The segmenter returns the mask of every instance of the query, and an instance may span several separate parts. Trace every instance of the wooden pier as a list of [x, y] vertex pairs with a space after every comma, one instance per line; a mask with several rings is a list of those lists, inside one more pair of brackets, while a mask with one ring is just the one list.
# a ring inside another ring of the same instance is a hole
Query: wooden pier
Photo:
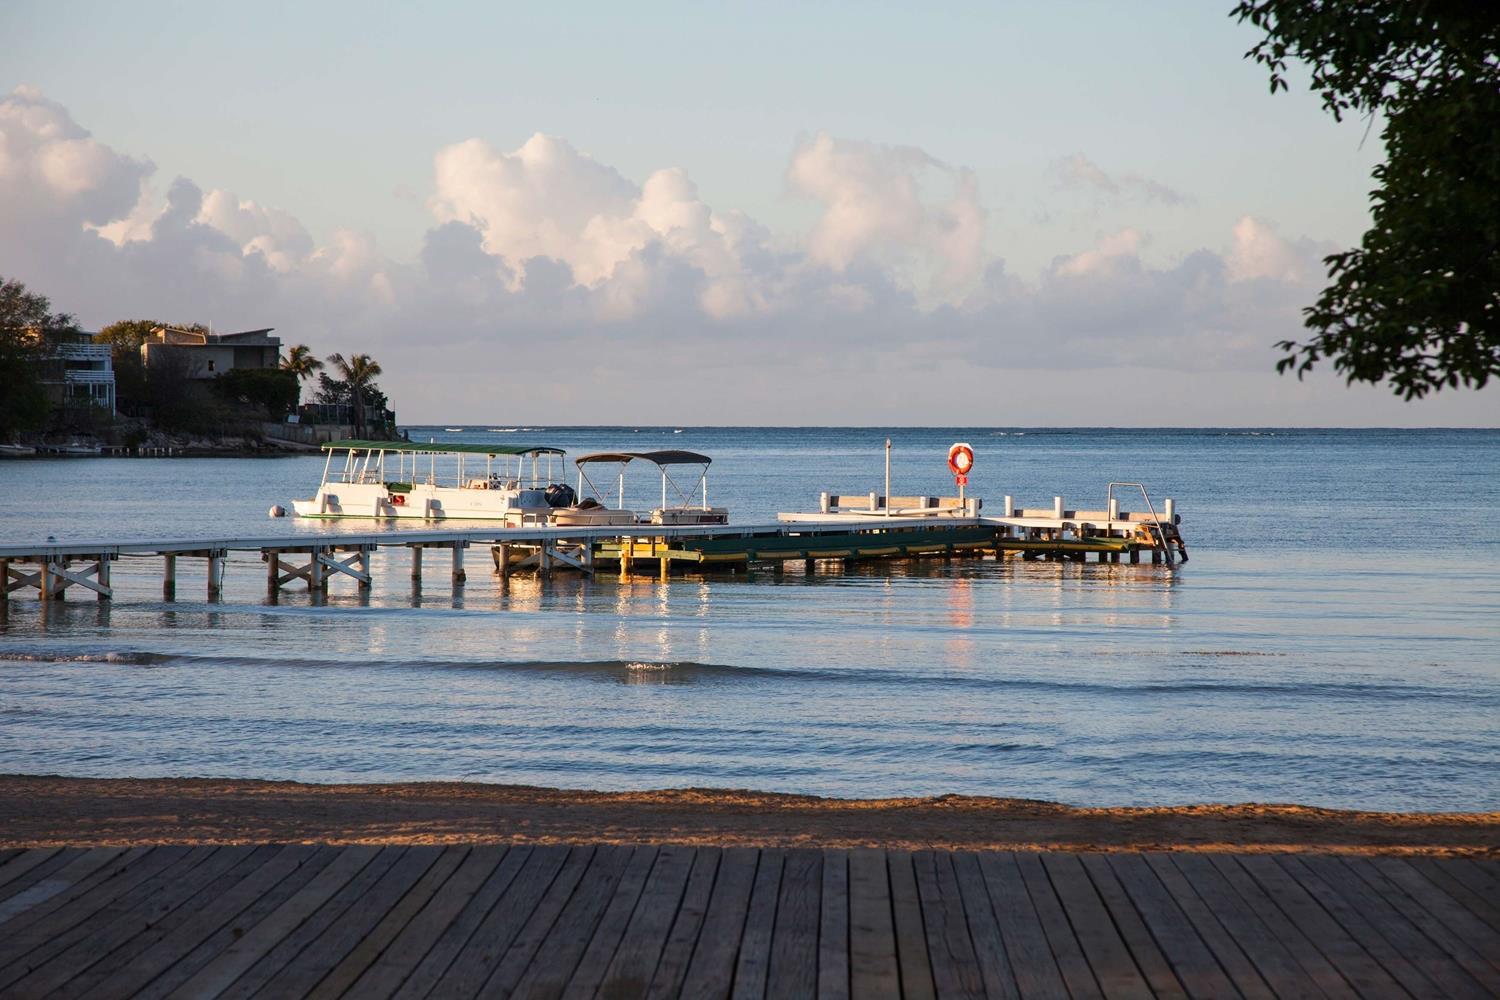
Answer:
[[967, 852], [540, 844], [408, 846], [233, 845], [0, 850], [0, 993], [7, 997], [763, 997], [1488, 997], [1500, 994], [1500, 864], [1492, 859], [1345, 856], [1322, 854]]
[[454, 586], [466, 582], [465, 550], [475, 545], [488, 548], [496, 573], [615, 570], [624, 574], [648, 569], [665, 575], [673, 569], [742, 569], [759, 562], [781, 567], [793, 561], [810, 570], [817, 561], [854, 562], [932, 557], [1007, 557], [1119, 561], [1175, 564], [1187, 558], [1170, 504], [1163, 516], [1134, 514], [1116, 509], [1093, 511], [1065, 509], [1059, 497], [1052, 510], [1018, 509], [1007, 498], [1004, 516], [977, 517], [977, 500], [962, 509], [946, 508], [935, 516], [851, 516], [849, 511], [789, 516], [777, 523], [756, 525], [662, 525], [536, 526], [286, 534], [278, 536], [122, 542], [58, 542], [0, 545], [0, 600], [22, 591], [34, 591], [43, 601], [62, 600], [70, 587], [89, 591], [102, 600], [112, 598], [111, 566], [119, 560], [160, 560], [164, 599], [176, 598], [179, 559], [203, 560], [207, 598], [221, 596], [226, 560], [231, 553], [255, 553], [264, 562], [267, 594], [273, 597], [290, 585], [325, 593], [333, 579], [346, 578], [362, 590], [372, 587], [371, 555], [379, 550], [406, 550], [413, 581], [422, 580], [425, 553], [436, 548], [446, 554]]

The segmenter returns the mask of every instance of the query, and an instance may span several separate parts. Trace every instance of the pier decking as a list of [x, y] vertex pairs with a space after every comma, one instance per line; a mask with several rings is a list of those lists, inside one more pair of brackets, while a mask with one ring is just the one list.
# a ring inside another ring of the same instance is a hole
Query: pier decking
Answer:
[[487, 548], [500, 575], [531, 568], [544, 575], [560, 568], [592, 573], [603, 566], [625, 572], [651, 568], [665, 575], [675, 566], [694, 569], [746, 567], [757, 562], [780, 566], [796, 560], [810, 569], [819, 560], [853, 561], [984, 555], [1083, 560], [1092, 553], [1099, 561], [1173, 563], [1186, 558], [1170, 507], [1163, 517], [1118, 511], [1065, 510], [1060, 497], [1050, 511], [1014, 509], [1007, 497], [1005, 517], [966, 516], [965, 510], [934, 517], [805, 515], [807, 519], [755, 525], [629, 525], [442, 528], [287, 534], [263, 536], [137, 541], [55, 541], [0, 546], [0, 601], [20, 591], [34, 591], [44, 600], [61, 599], [70, 586], [91, 591], [101, 599], [112, 598], [111, 566], [120, 559], [161, 559], [163, 596], [170, 600], [176, 596], [178, 559], [204, 559], [207, 597], [220, 596], [229, 553], [257, 553], [265, 565], [267, 593], [273, 597], [290, 583], [325, 592], [334, 577], [347, 577], [363, 590], [372, 586], [371, 554], [381, 549], [408, 551], [412, 579], [421, 580], [426, 550], [447, 550], [454, 585], [466, 582], [465, 551], [474, 545]]
[[1500, 866], [1494, 859], [1366, 857], [1310, 854], [965, 852], [592, 845], [341, 846], [267, 845], [0, 850], [0, 994], [9, 997], [422, 997], [932, 997], [1347, 996], [1482, 997], [1500, 994]]

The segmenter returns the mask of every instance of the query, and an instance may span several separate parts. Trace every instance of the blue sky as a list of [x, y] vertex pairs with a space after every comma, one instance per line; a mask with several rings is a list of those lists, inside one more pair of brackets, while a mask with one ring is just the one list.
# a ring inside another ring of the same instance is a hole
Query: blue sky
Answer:
[[[93, 325], [137, 313], [277, 329], [319, 352], [366, 349], [397, 364], [385, 382], [413, 419], [501, 419], [484, 378], [427, 367], [434, 346], [528, 372], [515, 405], [569, 405], [581, 420], [604, 420], [621, 405], [620, 373], [649, 399], [668, 387], [701, 421], [843, 422], [875, 392], [904, 395], [918, 412], [960, 390], [977, 396], [987, 423], [1496, 423], [1500, 396], [1468, 393], [1413, 406], [1323, 380], [1299, 388], [1269, 374], [1274, 339], [1299, 335], [1297, 312], [1321, 287], [1318, 256], [1359, 240], [1380, 141], [1364, 122], [1335, 124], [1305, 91], [1269, 96], [1264, 71], [1241, 58], [1256, 36], [1216, 4], [652, 5], [32, 3], [0, 7], [0, 33], [9, 38], [0, 86], [11, 102], [12, 202], [1, 199], [0, 272], [27, 280]], [[1125, 370], [1174, 372], [1174, 395], [1121, 407], [1077, 398], [1069, 410], [1046, 383], [1102, 388], [1135, 378]], [[23, 176], [16, 149], [55, 164], [47, 135], [90, 146], [88, 206], [77, 185], [37, 166]], [[1021, 382], [1003, 405], [982, 398], [1005, 372]], [[60, 227], [58, 240], [21, 240], [43, 222]], [[36, 203], [61, 192], [67, 204], [43, 213]], [[733, 371], [733, 402], [716, 386]]]

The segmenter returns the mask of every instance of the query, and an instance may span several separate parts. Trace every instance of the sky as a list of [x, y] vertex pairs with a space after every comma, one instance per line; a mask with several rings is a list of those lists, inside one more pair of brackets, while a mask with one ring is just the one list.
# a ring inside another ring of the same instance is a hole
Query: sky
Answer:
[[1323, 255], [1356, 244], [1368, 223], [1369, 172], [1382, 158], [1378, 122], [1335, 123], [1303, 87], [1271, 97], [1264, 69], [1242, 58], [1257, 34], [1227, 18], [1229, 4], [607, 4], [105, 3], [8, 0], [0, 15], [0, 275], [21, 280], [93, 329], [124, 317], [207, 323], [222, 331], [273, 326], [286, 344], [374, 356], [402, 422], [800, 424], [1497, 426], [1500, 390], [1448, 392], [1407, 404], [1382, 387], [1349, 387], [1327, 372], [1303, 382], [1274, 374], [1275, 341], [1302, 336], [1301, 313], [1324, 285]]

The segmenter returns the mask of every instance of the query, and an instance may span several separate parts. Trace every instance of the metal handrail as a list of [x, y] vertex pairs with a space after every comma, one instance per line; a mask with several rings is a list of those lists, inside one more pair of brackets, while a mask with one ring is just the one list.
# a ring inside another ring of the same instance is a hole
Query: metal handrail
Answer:
[[1166, 555], [1167, 565], [1171, 567], [1175, 565], [1174, 557], [1163, 528], [1160, 516], [1156, 513], [1148, 492], [1144, 484], [1135, 482], [1109, 482], [1107, 490], [1107, 530], [1112, 530], [1113, 518], [1108, 518], [1109, 514], [1113, 513], [1114, 487], [1133, 487], [1139, 489], [1151, 515], [1159, 540]]

